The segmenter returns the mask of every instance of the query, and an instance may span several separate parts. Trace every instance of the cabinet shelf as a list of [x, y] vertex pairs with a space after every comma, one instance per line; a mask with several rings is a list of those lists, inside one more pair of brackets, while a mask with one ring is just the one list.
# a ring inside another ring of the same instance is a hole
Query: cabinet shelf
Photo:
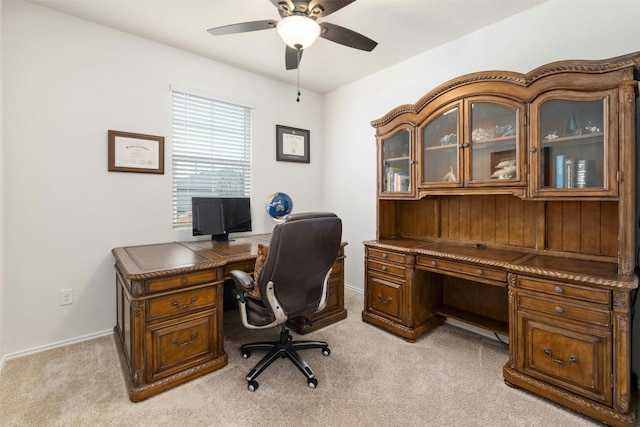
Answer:
[[439, 315], [461, 321], [468, 324], [505, 336], [509, 336], [509, 327], [508, 323], [500, 321], [466, 311], [444, 305], [442, 305], [434, 310], [435, 313]]
[[452, 143], [452, 144], [441, 145], [426, 147], [425, 146], [424, 151], [444, 150], [450, 149], [449, 150], [460, 148], [458, 147], [460, 146], [456, 143]]
[[511, 142], [516, 140], [516, 135], [509, 135], [507, 136], [506, 136], [491, 138], [476, 140], [471, 141], [475, 145], [480, 145], [496, 143], [503, 142]]
[[[597, 133], [582, 135], [560, 137], [552, 139], [542, 139], [542, 146], [550, 146], [556, 144], [572, 144], [595, 142], [601, 142], [604, 135], [605, 134], [601, 132]], [[593, 142], [588, 140], [593, 139]]]
[[410, 161], [410, 157], [408, 156], [401, 156], [403, 157], [399, 157], [387, 158], [383, 160], [386, 162], [397, 162], [406, 161]]

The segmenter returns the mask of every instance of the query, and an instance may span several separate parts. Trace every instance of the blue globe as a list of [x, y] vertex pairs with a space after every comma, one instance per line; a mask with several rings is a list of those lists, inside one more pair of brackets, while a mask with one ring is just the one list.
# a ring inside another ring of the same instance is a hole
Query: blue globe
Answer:
[[274, 219], [279, 222], [283, 217], [292, 212], [293, 207], [293, 203], [291, 198], [286, 194], [281, 192], [277, 192], [267, 197], [265, 204], [265, 208], [267, 213]]

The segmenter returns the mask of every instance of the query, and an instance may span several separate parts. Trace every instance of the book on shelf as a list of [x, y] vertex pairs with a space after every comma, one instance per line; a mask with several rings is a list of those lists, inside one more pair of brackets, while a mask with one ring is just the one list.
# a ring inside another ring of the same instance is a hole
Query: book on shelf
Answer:
[[576, 188], [575, 176], [576, 178], [575, 167], [575, 159], [565, 159], [564, 166], [565, 167], [564, 172], [565, 184], [564, 188]]
[[557, 155], [556, 158], [556, 188], [564, 188], [565, 181], [565, 177], [564, 173], [565, 169], [565, 160], [564, 155]]
[[543, 151], [542, 158], [542, 186], [547, 187], [551, 186], [551, 147], [544, 147], [542, 153]]
[[579, 159], [576, 163], [576, 187], [579, 188], [594, 187], [596, 182], [596, 164], [595, 160]]
[[389, 192], [399, 192], [397, 191], [405, 192], [409, 191], [410, 182], [409, 175], [405, 172], [394, 170], [394, 168], [388, 168], [385, 177], [385, 186], [384, 191]]

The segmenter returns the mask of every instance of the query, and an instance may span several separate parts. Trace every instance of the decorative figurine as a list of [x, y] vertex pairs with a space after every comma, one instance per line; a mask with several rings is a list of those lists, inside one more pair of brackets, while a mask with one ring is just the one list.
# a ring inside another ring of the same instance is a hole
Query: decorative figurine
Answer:
[[443, 176], [442, 181], [447, 182], [457, 182], [457, 179], [455, 174], [454, 173], [453, 168], [454, 167], [450, 166], [450, 171]]
[[449, 134], [444, 136], [440, 139], [441, 145], [446, 145], [453, 144], [457, 142], [457, 136], [455, 133], [451, 133]]
[[496, 135], [501, 136], [508, 136], [515, 135], [515, 126], [510, 124], [503, 126], [496, 126], [495, 129]]

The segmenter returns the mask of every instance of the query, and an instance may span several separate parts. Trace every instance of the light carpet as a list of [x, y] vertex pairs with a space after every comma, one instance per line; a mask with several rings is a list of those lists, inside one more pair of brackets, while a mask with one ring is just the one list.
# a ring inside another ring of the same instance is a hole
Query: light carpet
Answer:
[[246, 342], [277, 339], [279, 330], [253, 331], [243, 328], [235, 311], [225, 312], [225, 348], [230, 358], [226, 367], [139, 403], [129, 402], [113, 336], [107, 336], [7, 361], [0, 377], [0, 425], [5, 426], [361, 426], [595, 426], [601, 424], [530, 393], [508, 387], [503, 383], [502, 368], [508, 357], [508, 348], [502, 343], [447, 324], [441, 326], [411, 343], [361, 321], [363, 294], [345, 289], [345, 305], [348, 311], [347, 319], [296, 339], [319, 339], [329, 341], [332, 355], [324, 358], [319, 350], [302, 351], [303, 356], [315, 372], [319, 382], [317, 389], [309, 389], [303, 375], [286, 359], [278, 360], [257, 378], [261, 387], [254, 393], [247, 391], [245, 376], [261, 355], [257, 354], [246, 360], [240, 357], [239, 345]]

